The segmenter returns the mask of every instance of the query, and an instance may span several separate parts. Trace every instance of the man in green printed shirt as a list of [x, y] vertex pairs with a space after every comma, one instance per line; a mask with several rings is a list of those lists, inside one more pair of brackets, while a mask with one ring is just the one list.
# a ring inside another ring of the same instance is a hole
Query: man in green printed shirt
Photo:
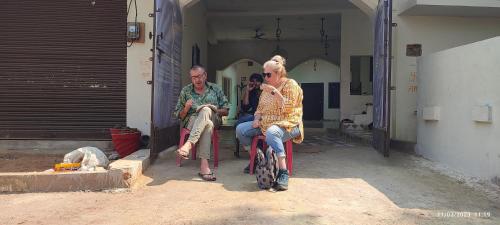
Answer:
[[198, 143], [199, 156], [201, 160], [200, 171], [199, 175], [203, 180], [210, 181], [215, 181], [216, 177], [210, 169], [208, 161], [210, 158], [211, 137], [214, 127], [218, 127], [222, 121], [221, 116], [228, 116], [229, 104], [227, 98], [221, 89], [215, 84], [207, 82], [207, 74], [205, 68], [198, 66], [193, 66], [190, 71], [190, 76], [192, 83], [184, 87], [181, 92], [174, 112], [174, 116], [181, 119], [184, 127], [190, 130], [190, 134], [188, 140], [177, 150], [177, 154], [182, 158], [187, 159], [191, 149]]

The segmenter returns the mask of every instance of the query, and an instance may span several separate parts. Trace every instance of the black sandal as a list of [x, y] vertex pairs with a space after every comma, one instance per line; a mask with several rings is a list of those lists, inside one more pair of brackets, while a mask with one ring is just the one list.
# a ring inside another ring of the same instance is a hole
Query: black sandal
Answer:
[[206, 181], [216, 181], [216, 177], [215, 177], [213, 172], [206, 174], [202, 174], [200, 171], [198, 174], [200, 178]]

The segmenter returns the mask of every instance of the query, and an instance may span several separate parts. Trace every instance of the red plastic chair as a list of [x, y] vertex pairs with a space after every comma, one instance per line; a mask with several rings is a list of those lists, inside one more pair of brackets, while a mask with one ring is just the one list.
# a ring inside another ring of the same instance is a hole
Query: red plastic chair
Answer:
[[[214, 129], [212, 133], [212, 143], [214, 151], [214, 167], [218, 169], [219, 143], [219, 137], [218, 133], [216, 129]], [[190, 130], [186, 128], [181, 128], [179, 147], [184, 145], [186, 139], [190, 133]], [[196, 145], [195, 147], [191, 149], [191, 158], [192, 160], [196, 160]], [[179, 167], [181, 166], [181, 162], [182, 158], [178, 156], [176, 157], [176, 162]]]
[[[250, 174], [254, 174], [254, 165], [255, 159], [257, 152], [257, 145], [259, 140], [263, 140], [264, 149], [267, 149], [267, 145], [265, 142], [265, 136], [263, 135], [257, 135], [259, 136], [254, 136], [252, 142], [250, 154]], [[291, 175], [292, 175], [293, 163], [293, 154], [292, 141], [291, 139], [285, 142], [285, 147], [287, 164], [287, 168], [290, 174]]]

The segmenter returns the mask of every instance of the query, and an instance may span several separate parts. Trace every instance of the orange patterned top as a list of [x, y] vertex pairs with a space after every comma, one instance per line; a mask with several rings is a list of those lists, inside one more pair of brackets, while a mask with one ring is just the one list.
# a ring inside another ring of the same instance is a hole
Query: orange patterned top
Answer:
[[304, 138], [303, 121], [302, 123], [303, 109], [302, 103], [303, 97], [303, 91], [296, 81], [292, 79], [286, 79], [278, 89], [284, 98], [284, 103], [282, 106], [275, 96], [268, 92], [262, 92], [257, 109], [255, 113], [261, 115], [260, 127], [263, 134], [265, 134], [266, 130], [272, 125], [277, 125], [285, 129], [290, 132], [292, 128], [299, 126], [300, 131], [300, 135], [293, 139], [293, 143], [301, 143]]

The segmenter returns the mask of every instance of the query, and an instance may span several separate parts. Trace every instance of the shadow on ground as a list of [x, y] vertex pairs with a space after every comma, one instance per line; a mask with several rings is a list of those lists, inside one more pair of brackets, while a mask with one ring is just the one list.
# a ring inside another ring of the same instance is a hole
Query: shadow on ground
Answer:
[[[453, 179], [421, 166], [418, 162], [420, 158], [402, 153], [394, 152], [390, 158], [385, 158], [373, 149], [365, 144], [350, 141], [334, 132], [326, 132], [322, 129], [307, 129], [304, 144], [294, 146], [294, 173], [290, 180], [290, 190], [278, 194], [287, 198], [296, 198], [306, 202], [315, 201], [319, 203], [332, 204], [356, 203], [410, 209], [430, 210], [435, 213], [446, 211], [489, 212], [497, 219], [500, 214], [498, 203], [490, 200], [482, 193], [476, 191]], [[176, 167], [173, 154], [166, 158], [159, 159], [144, 173], [149, 179], [145, 182], [147, 186], [160, 186], [172, 182], [179, 182], [187, 186], [194, 182], [200, 185], [211, 185], [222, 186], [224, 190], [211, 194], [218, 195], [225, 191], [224, 196], [235, 192], [239, 194], [247, 192], [266, 192], [257, 188], [255, 177], [247, 174], [243, 174], [242, 169], [248, 164], [248, 153], [242, 153], [239, 159], [233, 156], [234, 144], [232, 131], [222, 131], [219, 167], [216, 171], [217, 181], [209, 184], [197, 177], [199, 161], [188, 160], [183, 162], [183, 167]]]

